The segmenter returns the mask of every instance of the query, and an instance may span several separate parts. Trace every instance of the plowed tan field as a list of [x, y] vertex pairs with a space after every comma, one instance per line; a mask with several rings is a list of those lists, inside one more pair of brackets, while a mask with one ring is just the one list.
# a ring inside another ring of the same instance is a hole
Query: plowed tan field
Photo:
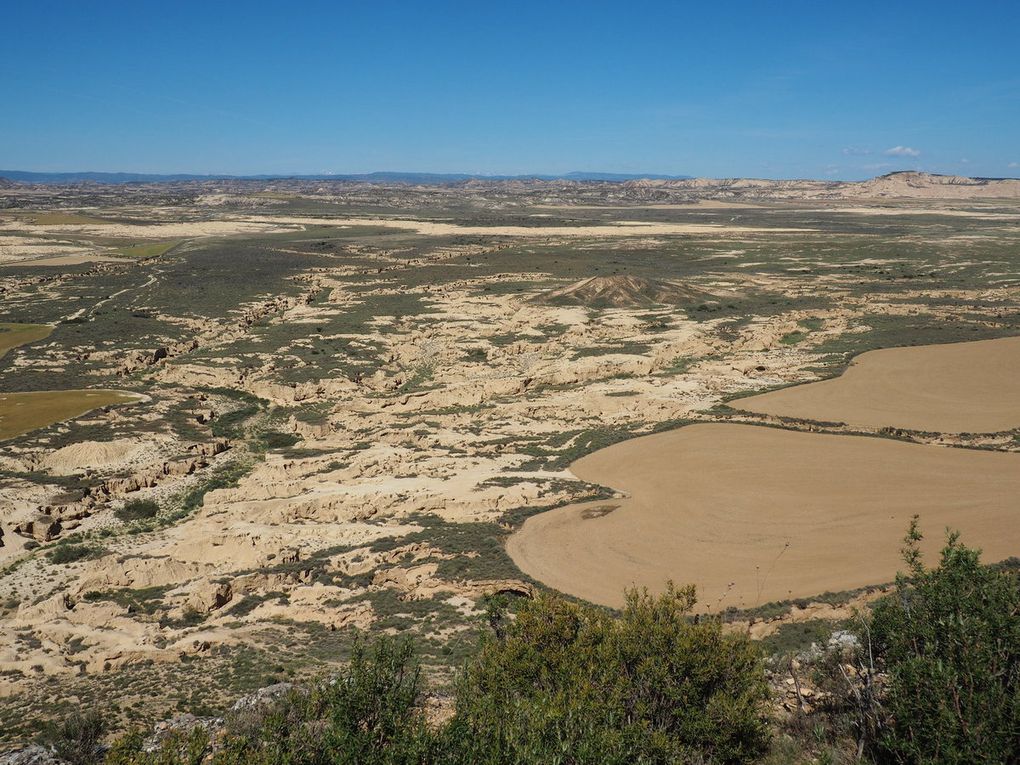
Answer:
[[759, 413], [879, 428], [887, 426], [947, 433], [973, 432], [985, 434], [1020, 427], [1020, 337], [984, 341], [876, 350], [860, 355], [840, 377], [793, 387], [739, 400], [732, 405], [737, 408]]
[[698, 585], [702, 608], [750, 607], [771, 601], [850, 589], [891, 580], [901, 566], [899, 547], [912, 515], [919, 513], [929, 553], [940, 547], [947, 525], [960, 530], [966, 543], [982, 547], [989, 562], [1020, 553], [1020, 461], [1019, 455], [903, 443], [885, 439], [808, 433], [736, 424], [700, 424], [616, 444], [576, 461], [571, 468], [578, 477], [626, 492], [628, 499], [568, 506], [533, 516], [511, 540], [507, 549], [521, 570], [556, 589], [602, 604], [621, 605], [625, 587], [639, 585], [660, 591], [668, 580]]

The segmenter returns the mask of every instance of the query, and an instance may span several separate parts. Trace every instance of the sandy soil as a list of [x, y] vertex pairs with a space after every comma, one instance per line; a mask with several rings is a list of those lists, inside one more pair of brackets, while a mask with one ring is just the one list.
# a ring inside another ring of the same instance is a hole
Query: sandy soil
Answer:
[[1, 224], [0, 230], [18, 233], [26, 230], [50, 233], [95, 235], [108, 238], [147, 239], [169, 239], [265, 233], [286, 230], [286, 228], [270, 221], [259, 223], [237, 220], [216, 220], [218, 221], [177, 222], [137, 224], [85, 223], [35, 224], [28, 226], [20, 222]]
[[771, 601], [850, 589], [891, 580], [901, 565], [898, 549], [913, 513], [920, 514], [929, 552], [937, 548], [946, 525], [960, 530], [966, 543], [981, 547], [989, 563], [1020, 552], [1020, 512], [1015, 501], [1020, 492], [1020, 456], [915, 444], [873, 438], [825, 435], [734, 424], [700, 424], [620, 443], [576, 461], [570, 468], [578, 477], [626, 492], [630, 498], [563, 507], [534, 516], [511, 538], [508, 550], [520, 569], [552, 587], [598, 603], [620, 606], [624, 588], [634, 584], [660, 590], [667, 580], [697, 583], [703, 608], [751, 607]]
[[142, 400], [138, 394], [106, 389], [90, 389], [17, 393], [0, 393], [0, 441], [58, 422], [76, 417], [94, 409], [112, 404], [127, 403]]
[[975, 342], [877, 350], [860, 355], [840, 377], [785, 389], [739, 400], [732, 406], [748, 411], [766, 414], [824, 421], [841, 421], [852, 425], [878, 428], [888, 426], [911, 429], [955, 433], [966, 432], [985, 433], [1006, 430], [1020, 426], [1020, 337]]
[[65, 256], [79, 252], [84, 248], [80, 245], [68, 242], [56, 242], [46, 239], [24, 236], [0, 236], [0, 265], [20, 263], [26, 261], [46, 257], [54, 257]]
[[98, 253], [81, 253], [83, 254], [67, 255], [28, 259], [19, 261], [16, 263], [19, 267], [28, 266], [65, 266], [78, 265], [95, 262], [126, 262], [127, 259], [108, 256]]
[[582, 237], [586, 238], [702, 234], [802, 233], [815, 230], [810, 228], [759, 227], [681, 223], [652, 223], [636, 221], [622, 221], [604, 225], [582, 226], [478, 226], [400, 219], [350, 218], [256, 218], [252, 220], [294, 223], [306, 225], [333, 225], [386, 227], [408, 230], [421, 235], [434, 236], [466, 235], [479, 236], [548, 237]]
[[87, 470], [108, 469], [120, 466], [144, 453], [152, 447], [151, 442], [135, 439], [118, 439], [104, 442], [88, 441], [76, 442], [46, 454], [39, 464], [43, 468], [55, 474], [70, 474], [81, 473]]

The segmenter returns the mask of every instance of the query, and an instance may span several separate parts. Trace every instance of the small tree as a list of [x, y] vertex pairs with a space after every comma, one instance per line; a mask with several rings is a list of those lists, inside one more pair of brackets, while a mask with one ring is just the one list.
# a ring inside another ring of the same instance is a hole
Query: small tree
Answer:
[[91, 765], [102, 762], [104, 755], [102, 740], [108, 728], [107, 723], [100, 713], [94, 710], [73, 714], [51, 727], [46, 737], [47, 743], [51, 746], [58, 757], [71, 765]]
[[876, 605], [871, 632], [876, 657], [888, 673], [884, 732], [879, 736], [875, 754], [879, 760], [901, 763], [965, 764], [1020, 763], [1020, 580], [1015, 572], [981, 566], [979, 551], [961, 545], [957, 532], [949, 533], [938, 567], [926, 570], [919, 551], [921, 536], [914, 518], [903, 550], [909, 573], [897, 577], [896, 592]]
[[212, 761], [221, 765], [275, 765], [279, 763], [358, 763], [362, 765], [412, 765], [431, 761], [435, 738], [426, 725], [420, 671], [409, 643], [381, 639], [370, 649], [356, 644], [350, 665], [335, 678], [319, 683], [308, 690], [294, 690], [267, 708], [242, 714], [231, 720], [221, 748]]
[[720, 763], [748, 762], [764, 751], [769, 735], [764, 713], [768, 691], [758, 653], [745, 636], [724, 634], [717, 619], [695, 621], [689, 614], [695, 602], [694, 588], [670, 589], [656, 598], [643, 591], [631, 591], [619, 620], [605, 610], [546, 595], [525, 607], [499, 640], [489, 641], [468, 667], [458, 689], [456, 717], [448, 732], [465, 763], [652, 763], [687, 762], [699, 757]]

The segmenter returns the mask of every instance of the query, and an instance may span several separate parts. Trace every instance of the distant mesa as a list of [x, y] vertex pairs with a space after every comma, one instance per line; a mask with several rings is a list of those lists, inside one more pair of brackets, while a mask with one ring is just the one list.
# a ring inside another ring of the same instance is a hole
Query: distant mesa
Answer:
[[590, 277], [575, 283], [538, 296], [535, 302], [553, 305], [580, 305], [594, 307], [637, 307], [657, 304], [678, 305], [689, 305], [716, 301], [716, 296], [706, 291], [675, 281], [649, 279], [628, 275]]

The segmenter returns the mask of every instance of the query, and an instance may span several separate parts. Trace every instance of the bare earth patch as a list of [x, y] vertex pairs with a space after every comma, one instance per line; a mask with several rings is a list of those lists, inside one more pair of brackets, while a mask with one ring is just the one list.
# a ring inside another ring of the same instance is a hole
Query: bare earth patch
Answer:
[[742, 399], [733, 406], [757, 413], [822, 421], [840, 421], [851, 425], [876, 428], [891, 427], [951, 433], [969, 432], [982, 433], [998, 432], [1020, 426], [1020, 337], [916, 347], [884, 349], [861, 354], [840, 377]]
[[619, 607], [625, 587], [637, 585], [661, 591], [668, 580], [697, 584], [704, 607], [752, 607], [772, 601], [852, 589], [892, 580], [901, 564], [899, 541], [915, 512], [930, 532], [929, 550], [936, 551], [946, 525], [959, 529], [972, 544], [982, 547], [989, 562], [1009, 557], [1020, 547], [1020, 525], [1015, 497], [1020, 496], [1020, 456], [906, 443], [867, 437], [836, 436], [732, 424], [700, 424], [619, 443], [578, 460], [570, 468], [579, 478], [609, 486], [628, 494], [612, 512], [590, 512], [608, 503], [567, 506], [534, 516], [510, 540], [507, 551], [523, 571], [556, 589], [596, 602]]

